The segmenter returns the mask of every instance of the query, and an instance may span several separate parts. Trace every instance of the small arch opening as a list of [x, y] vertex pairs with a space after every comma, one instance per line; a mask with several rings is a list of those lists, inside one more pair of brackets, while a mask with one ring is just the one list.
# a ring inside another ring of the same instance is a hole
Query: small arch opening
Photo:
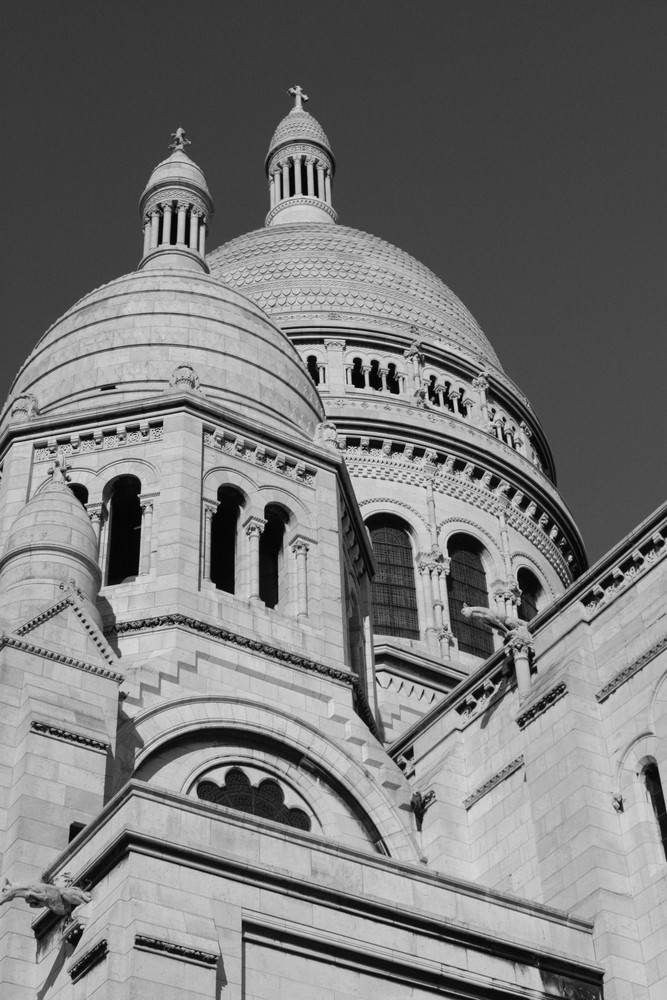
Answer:
[[81, 505], [85, 507], [88, 502], [89, 496], [89, 491], [85, 486], [79, 483], [68, 483], [69, 488]]
[[315, 385], [320, 385], [320, 377], [318, 361], [316, 355], [310, 355], [307, 359], [307, 369]]
[[374, 390], [378, 391], [382, 389], [382, 378], [379, 371], [379, 360], [372, 360], [371, 363], [369, 375], [369, 386]]
[[141, 486], [140, 482], [135, 476], [121, 476], [113, 483], [109, 504], [109, 529], [107, 585], [114, 585], [134, 580], [139, 572], [142, 512], [139, 497]]
[[643, 771], [643, 778], [647, 794], [655, 817], [664, 854], [667, 860], [667, 808], [660, 773], [657, 763], [653, 761], [647, 764]]
[[353, 387], [361, 389], [365, 388], [365, 378], [362, 369], [362, 359], [358, 357], [353, 359], [353, 364], [351, 374], [351, 383]]
[[266, 523], [260, 537], [259, 550], [259, 596], [267, 607], [273, 609], [277, 607], [281, 598], [281, 581], [284, 559], [283, 551], [285, 530], [288, 518], [284, 510], [277, 505], [271, 504], [265, 508], [264, 516]]
[[521, 592], [521, 599], [518, 611], [518, 617], [527, 622], [531, 621], [537, 615], [539, 610], [538, 606], [539, 600], [542, 594], [542, 588], [538, 579], [529, 569], [521, 567], [517, 574], [517, 583]]
[[218, 507], [211, 521], [211, 530], [210, 577], [216, 588], [233, 595], [236, 590], [238, 525], [244, 498], [240, 491], [230, 486], [221, 486], [218, 491]]
[[392, 363], [388, 364], [387, 383], [388, 391], [394, 394], [398, 394], [400, 391], [400, 384], [396, 369], [396, 364]]
[[438, 395], [436, 389], [436, 375], [434, 374], [429, 377], [427, 389], [428, 398], [429, 402], [435, 405], [439, 404]]

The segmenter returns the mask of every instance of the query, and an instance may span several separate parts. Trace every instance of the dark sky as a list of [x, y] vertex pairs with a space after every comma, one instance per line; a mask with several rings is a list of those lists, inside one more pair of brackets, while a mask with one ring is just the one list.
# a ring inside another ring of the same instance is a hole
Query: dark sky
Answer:
[[170, 133], [181, 124], [192, 138], [191, 155], [204, 168], [216, 205], [210, 247], [261, 225], [269, 203], [262, 165], [272, 130], [291, 105], [285, 90], [298, 81], [311, 98], [308, 108], [326, 129], [338, 161], [333, 201], [342, 223], [377, 234], [424, 261], [463, 299], [489, 337], [509, 375], [524, 389], [536, 408], [554, 451], [561, 490], [580, 526], [592, 561], [600, 556], [665, 499], [667, 156], [664, 95], [667, 91], [667, 6], [663, 0], [312, 0], [300, 3], [281, 0], [116, 1], [24, 0], [5, 7], [1, 50], [4, 186], [1, 245], [4, 319], [1, 395], [40, 334], [81, 295], [136, 266], [141, 246], [137, 201], [154, 165], [167, 154]]

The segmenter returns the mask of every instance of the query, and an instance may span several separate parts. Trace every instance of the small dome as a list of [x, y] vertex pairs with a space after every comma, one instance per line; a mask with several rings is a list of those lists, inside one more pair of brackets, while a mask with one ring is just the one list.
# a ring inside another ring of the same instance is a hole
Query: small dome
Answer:
[[3, 610], [10, 620], [26, 620], [43, 610], [57, 598], [62, 586], [73, 582], [90, 604], [90, 615], [99, 625], [100, 619], [95, 606], [102, 576], [98, 564], [98, 546], [94, 530], [86, 511], [62, 479], [59, 470], [55, 470], [53, 480], [34, 494], [19, 513], [11, 528], [0, 563], [0, 588]]
[[269, 430], [311, 440], [324, 412], [318, 392], [289, 339], [251, 300], [204, 274], [158, 266], [123, 276], [85, 296], [45, 333], [21, 369], [12, 387], [3, 420], [9, 417], [15, 398], [30, 393], [38, 402], [41, 416], [94, 410], [98, 405], [133, 403], [178, 389], [179, 369], [190, 368], [198, 395]]
[[300, 142], [315, 143], [332, 155], [331, 149], [328, 138], [318, 121], [301, 107], [295, 107], [282, 120], [277, 127], [270, 143], [268, 155], [269, 157], [281, 146], [294, 142]]
[[203, 173], [200, 167], [190, 159], [182, 149], [178, 148], [173, 151], [171, 155], [158, 164], [152, 173], [142, 196], [142, 201], [156, 188], [172, 185], [184, 185], [199, 189], [210, 198], [210, 193]]

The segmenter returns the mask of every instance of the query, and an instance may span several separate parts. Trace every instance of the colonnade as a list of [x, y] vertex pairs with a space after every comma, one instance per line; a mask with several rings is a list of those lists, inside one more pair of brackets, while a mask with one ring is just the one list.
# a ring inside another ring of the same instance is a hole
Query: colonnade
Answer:
[[[303, 154], [292, 154], [274, 163], [269, 172], [270, 206], [272, 208], [291, 197], [303, 197], [316, 198], [332, 206], [331, 173], [327, 164], [313, 155]], [[303, 168], [305, 164], [305, 191], [304, 189]]]
[[[204, 257], [207, 222], [204, 211], [187, 202], [173, 200], [153, 207], [145, 214], [143, 233], [144, 239], [143, 250], [144, 256], [159, 247], [175, 245], [188, 248]], [[176, 226], [172, 223], [176, 217]]]

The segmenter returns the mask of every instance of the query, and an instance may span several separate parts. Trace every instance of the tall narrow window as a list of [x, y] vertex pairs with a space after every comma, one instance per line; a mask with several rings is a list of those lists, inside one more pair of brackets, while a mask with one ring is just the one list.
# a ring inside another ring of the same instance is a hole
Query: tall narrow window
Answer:
[[461, 613], [462, 605], [488, 607], [488, 593], [485, 573], [481, 556], [481, 546], [470, 536], [459, 534], [452, 537], [449, 542], [450, 571], [447, 582], [448, 586], [448, 600], [452, 630], [461, 651], [471, 653], [485, 658], [493, 652], [493, 642], [491, 630], [474, 619], [467, 620]]
[[243, 498], [240, 492], [232, 487], [223, 486], [218, 491], [218, 507], [211, 521], [211, 547], [210, 572], [212, 581], [218, 589], [231, 594], [235, 593], [236, 577], [236, 555], [239, 514], [243, 504]]
[[354, 387], [362, 389], [366, 387], [366, 382], [362, 367], [362, 358], [355, 358], [353, 361], [353, 366], [351, 372], [351, 383]]
[[538, 614], [538, 600], [542, 592], [540, 584], [535, 575], [529, 570], [525, 568], [520, 568], [517, 574], [517, 581], [521, 594], [521, 601], [518, 611], [518, 617], [527, 622], [532, 620]]
[[132, 476], [122, 476], [114, 482], [109, 503], [109, 530], [107, 576], [107, 585], [113, 585], [134, 580], [138, 574], [140, 557], [142, 512], [139, 497], [141, 486], [139, 480]]
[[268, 608], [275, 608], [279, 603], [281, 596], [281, 571], [283, 567], [283, 545], [286, 521], [286, 516], [282, 509], [275, 505], [267, 505], [264, 515], [266, 524], [260, 537], [259, 548], [259, 594], [260, 598]]
[[307, 369], [315, 385], [319, 385], [320, 381], [319, 367], [316, 355], [310, 355], [307, 359]]
[[645, 785], [657, 823], [664, 853], [667, 859], [667, 809], [659, 771], [657, 764], [653, 762], [646, 766], [643, 773]]
[[413, 552], [407, 529], [399, 519], [390, 515], [377, 515], [369, 520], [368, 524], [377, 565], [377, 570], [372, 586], [373, 621], [376, 632], [413, 639], [420, 637], [416, 595]]

